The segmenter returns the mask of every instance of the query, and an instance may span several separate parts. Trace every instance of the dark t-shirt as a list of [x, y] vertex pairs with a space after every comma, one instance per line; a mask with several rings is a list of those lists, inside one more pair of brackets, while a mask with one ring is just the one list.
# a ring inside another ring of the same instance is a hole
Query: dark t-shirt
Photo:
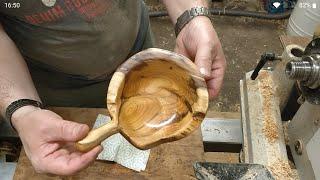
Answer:
[[52, 71], [62, 72], [68, 74], [75, 75], [84, 79], [104, 79], [114, 71], [126, 58], [135, 41], [139, 28], [141, 12], [141, 0], [5, 0], [0, 3], [1, 22], [8, 34], [17, 46], [26, 60]]

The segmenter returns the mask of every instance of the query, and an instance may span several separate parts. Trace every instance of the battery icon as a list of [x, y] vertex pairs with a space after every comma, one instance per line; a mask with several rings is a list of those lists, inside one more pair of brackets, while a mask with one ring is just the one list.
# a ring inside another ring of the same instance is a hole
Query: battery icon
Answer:
[[315, 10], [317, 8], [316, 3], [313, 3], [312, 6]]

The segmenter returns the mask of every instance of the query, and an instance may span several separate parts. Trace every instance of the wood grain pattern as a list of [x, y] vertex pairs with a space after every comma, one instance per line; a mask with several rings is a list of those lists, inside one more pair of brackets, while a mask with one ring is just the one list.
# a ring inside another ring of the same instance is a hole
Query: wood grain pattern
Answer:
[[[78, 179], [89, 180], [97, 180], [104, 179], [102, 180], [117, 179], [122, 180], [133, 179], [131, 180], [140, 179], [195, 179], [192, 164], [198, 161], [204, 161], [204, 154], [201, 136], [201, 131], [198, 129], [189, 136], [181, 140], [160, 145], [152, 149], [147, 166], [146, 170], [139, 173], [112, 162], [104, 161], [96, 161], [85, 170], [72, 176], [55, 176], [44, 174], [39, 174], [35, 172], [23, 149], [22, 151], [17, 166], [14, 178], [16, 180], [62, 180], [67, 179], [74, 180]], [[86, 108], [52, 108], [52, 110], [62, 116], [64, 119], [87, 124], [91, 127], [98, 114], [106, 114], [106, 109]]]
[[206, 113], [208, 106], [208, 94], [205, 81], [199, 73], [197, 68], [190, 60], [185, 57], [169, 51], [153, 48], [140, 52], [132, 57], [120, 66], [112, 78], [108, 89], [107, 102], [107, 106], [112, 119], [111, 123], [105, 125], [93, 130], [82, 140], [77, 143], [77, 148], [81, 151], [87, 151], [99, 144], [106, 138], [115, 133], [119, 132], [129, 141], [135, 146], [140, 149], [148, 149], [156, 146], [162, 143], [178, 140], [188, 135], [194, 130], [198, 128]]

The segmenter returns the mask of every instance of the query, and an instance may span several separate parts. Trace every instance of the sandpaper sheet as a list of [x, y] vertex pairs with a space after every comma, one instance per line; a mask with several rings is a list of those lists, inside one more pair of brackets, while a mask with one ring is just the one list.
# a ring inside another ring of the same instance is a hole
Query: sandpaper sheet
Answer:
[[[136, 148], [132, 145], [119, 133], [118, 133], [111, 136], [102, 142], [102, 145], [104, 149], [98, 156], [97, 159], [102, 160], [113, 161], [123, 166], [139, 172], [143, 170], [145, 170], [149, 157], [150, 153], [150, 150], [141, 150]], [[99, 114], [97, 118], [93, 127], [96, 128], [101, 126], [111, 121], [109, 116], [104, 116], [106, 115]]]

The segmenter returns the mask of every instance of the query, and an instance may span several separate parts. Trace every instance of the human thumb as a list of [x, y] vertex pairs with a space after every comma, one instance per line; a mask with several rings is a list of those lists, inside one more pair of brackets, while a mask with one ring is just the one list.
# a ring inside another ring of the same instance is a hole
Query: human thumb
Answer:
[[80, 140], [85, 137], [88, 133], [89, 132], [89, 128], [86, 124], [82, 124], [74, 122], [63, 120], [62, 119], [59, 123], [57, 131], [57, 140], [73, 142]]
[[195, 63], [198, 67], [200, 72], [205, 78], [209, 78], [211, 75], [212, 59], [213, 59], [212, 54], [212, 50], [207, 46], [203, 46], [199, 48], [198, 48], [195, 59]]

